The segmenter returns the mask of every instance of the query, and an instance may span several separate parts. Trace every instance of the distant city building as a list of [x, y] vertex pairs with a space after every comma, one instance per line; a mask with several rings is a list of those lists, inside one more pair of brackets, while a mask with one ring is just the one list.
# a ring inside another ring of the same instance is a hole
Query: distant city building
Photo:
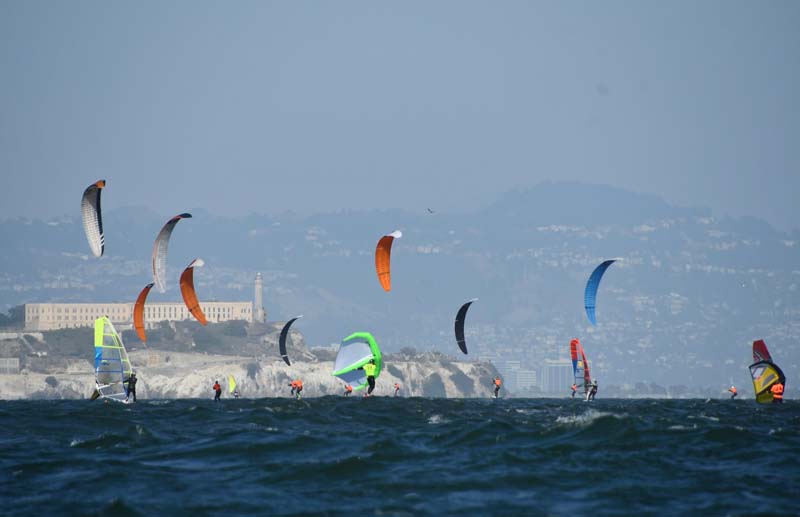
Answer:
[[540, 387], [543, 392], [548, 393], [564, 393], [568, 392], [573, 382], [573, 377], [572, 364], [570, 360], [561, 360], [553, 361], [547, 359], [541, 369], [541, 378]]
[[524, 391], [538, 386], [537, 381], [537, 372], [534, 370], [521, 370], [521, 369], [516, 372], [516, 383], [517, 389]]
[[[128, 303], [37, 303], [25, 304], [25, 331], [43, 331], [67, 328], [89, 327], [93, 325], [95, 319], [107, 315], [114, 324], [122, 328], [132, 325], [133, 302]], [[202, 309], [208, 321], [213, 323], [237, 320], [250, 322], [266, 320], [266, 314], [263, 308], [261, 277], [259, 273], [256, 277], [256, 302], [201, 302]], [[194, 319], [183, 302], [169, 302], [167, 303], [147, 303], [144, 308], [145, 327], [150, 328], [163, 321], [185, 321]], [[253, 307], [260, 307], [260, 311]]]

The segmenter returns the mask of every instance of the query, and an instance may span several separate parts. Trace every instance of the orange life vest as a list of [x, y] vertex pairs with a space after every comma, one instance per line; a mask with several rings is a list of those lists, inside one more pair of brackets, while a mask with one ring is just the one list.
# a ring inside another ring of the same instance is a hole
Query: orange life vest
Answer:
[[352, 386], [348, 385], [346, 385], [345, 388], [347, 392], [352, 392], [353, 390]]
[[778, 400], [782, 400], [782, 398], [784, 390], [784, 385], [779, 382], [772, 386], [770, 391], [773, 395], [773, 398]]
[[578, 385], [574, 384], [572, 386], [572, 391], [577, 391], [577, 386]]
[[501, 380], [498, 378], [496, 378], [494, 382], [495, 385], [499, 387], [500, 385], [501, 387]]
[[729, 391], [734, 394], [738, 393], [736, 388], [732, 386], [728, 391]]
[[303, 385], [303, 384], [302, 380], [297, 380], [296, 383], [296, 387], [302, 389]]

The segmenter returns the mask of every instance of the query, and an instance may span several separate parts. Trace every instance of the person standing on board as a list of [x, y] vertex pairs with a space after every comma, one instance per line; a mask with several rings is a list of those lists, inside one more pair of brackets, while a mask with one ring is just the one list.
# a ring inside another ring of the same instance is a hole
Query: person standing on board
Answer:
[[571, 387], [572, 392], [571, 394], [571, 398], [574, 398], [575, 395], [577, 390], [577, 386], [574, 382], [573, 385]]
[[238, 399], [240, 397], [240, 393], [239, 393], [238, 389], [235, 389], [233, 393], [234, 398]]
[[351, 385], [347, 384], [346, 383], [345, 388], [344, 396], [349, 396], [353, 391], [353, 389]]
[[592, 402], [595, 398], [598, 388], [597, 380], [593, 379], [591, 384], [591, 388], [588, 394], [587, 395], [587, 399], [585, 400], [591, 400]]
[[399, 383], [396, 382], [394, 385], [395, 390], [394, 395], [396, 397], [401, 388]]
[[493, 384], [494, 384], [494, 398], [498, 398], [500, 389], [502, 383], [499, 377], [496, 377]]
[[784, 386], [779, 380], [770, 389], [773, 396], [773, 403], [782, 403], [783, 400]]
[[132, 395], [133, 399], [133, 402], [136, 402], [136, 387], [137, 379], [136, 374], [132, 372], [130, 377], [126, 381], [128, 386], [127, 390], [127, 394], [126, 401], [128, 401]]
[[298, 379], [295, 381], [295, 394], [297, 399], [301, 399], [301, 393], [303, 389], [303, 384], [302, 380]]
[[731, 392], [731, 394], [732, 394], [730, 398], [731, 400], [735, 399], [737, 395], [737, 391], [736, 387], [732, 385], [727, 391]]
[[289, 385], [291, 388], [291, 396], [293, 396], [295, 395], [296, 387], [296, 382], [297, 381], [293, 380], [289, 383]]
[[217, 379], [215, 382], [213, 386], [213, 391], [214, 389], [215, 393], [214, 401], [220, 401], [220, 400], [222, 389]]
[[365, 364], [364, 366], [358, 369], [363, 369], [367, 376], [367, 380], [369, 387], [366, 394], [363, 396], [370, 397], [375, 387], [375, 375], [377, 367], [374, 359], [370, 359], [369, 363]]

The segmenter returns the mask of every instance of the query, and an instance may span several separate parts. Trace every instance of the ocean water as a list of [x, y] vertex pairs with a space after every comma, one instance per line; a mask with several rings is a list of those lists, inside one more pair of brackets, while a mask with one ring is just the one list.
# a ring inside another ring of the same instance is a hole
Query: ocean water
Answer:
[[790, 401], [781, 406], [758, 406], [754, 401], [702, 400], [598, 400], [593, 402], [547, 399], [449, 400], [445, 399], [328, 397], [299, 399], [141, 401], [131, 406], [84, 401], [0, 401], [0, 512], [4, 515], [235, 515], [239, 514], [404, 515], [447, 514], [478, 515], [700, 514], [797, 514], [800, 478], [800, 402]]

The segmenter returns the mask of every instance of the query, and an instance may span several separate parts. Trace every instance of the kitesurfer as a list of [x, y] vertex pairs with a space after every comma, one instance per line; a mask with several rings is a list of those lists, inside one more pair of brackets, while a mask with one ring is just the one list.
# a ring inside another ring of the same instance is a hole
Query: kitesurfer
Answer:
[[132, 372], [130, 377], [126, 381], [128, 386], [127, 391], [127, 395], [126, 400], [130, 400], [131, 395], [133, 398], [133, 402], [136, 402], [136, 387], [137, 379], [136, 374]]
[[289, 384], [289, 385], [291, 388], [291, 395], [294, 396], [296, 391], [297, 385], [296, 381], [294, 380], [292, 380]]
[[500, 389], [502, 383], [499, 377], [496, 377], [494, 381], [494, 397], [498, 399]]
[[730, 398], [731, 400], [735, 399], [737, 395], [737, 391], [736, 387], [732, 385], [727, 391], [731, 392], [731, 394], [732, 394]]
[[587, 396], [587, 400], [594, 400], [598, 389], [597, 379], [593, 379], [591, 384], [591, 388], [590, 391]]
[[396, 382], [394, 385], [395, 390], [394, 395], [396, 397], [401, 388], [399, 383]]
[[344, 396], [349, 396], [353, 391], [353, 389], [351, 385], [347, 384], [346, 386], [345, 384], [345, 389]]
[[783, 400], [784, 386], [779, 380], [770, 389], [773, 396], [773, 403], [782, 403]]
[[295, 394], [297, 399], [301, 399], [301, 393], [303, 389], [303, 384], [302, 380], [298, 379], [295, 382]]
[[213, 386], [213, 390], [215, 391], [215, 395], [214, 400], [216, 401], [220, 401], [220, 400], [222, 389], [220, 385], [218, 380], [215, 380], [215, 382]]
[[234, 390], [233, 394], [234, 398], [238, 399], [240, 396], [240, 394], [238, 390]]
[[572, 392], [571, 393], [571, 398], [574, 398], [575, 395], [577, 390], [577, 386], [574, 382], [573, 385], [571, 387]]
[[369, 363], [365, 364], [364, 366], [358, 369], [363, 369], [367, 376], [367, 380], [369, 387], [366, 394], [363, 396], [370, 397], [375, 387], [375, 374], [377, 367], [374, 359], [370, 359]]

